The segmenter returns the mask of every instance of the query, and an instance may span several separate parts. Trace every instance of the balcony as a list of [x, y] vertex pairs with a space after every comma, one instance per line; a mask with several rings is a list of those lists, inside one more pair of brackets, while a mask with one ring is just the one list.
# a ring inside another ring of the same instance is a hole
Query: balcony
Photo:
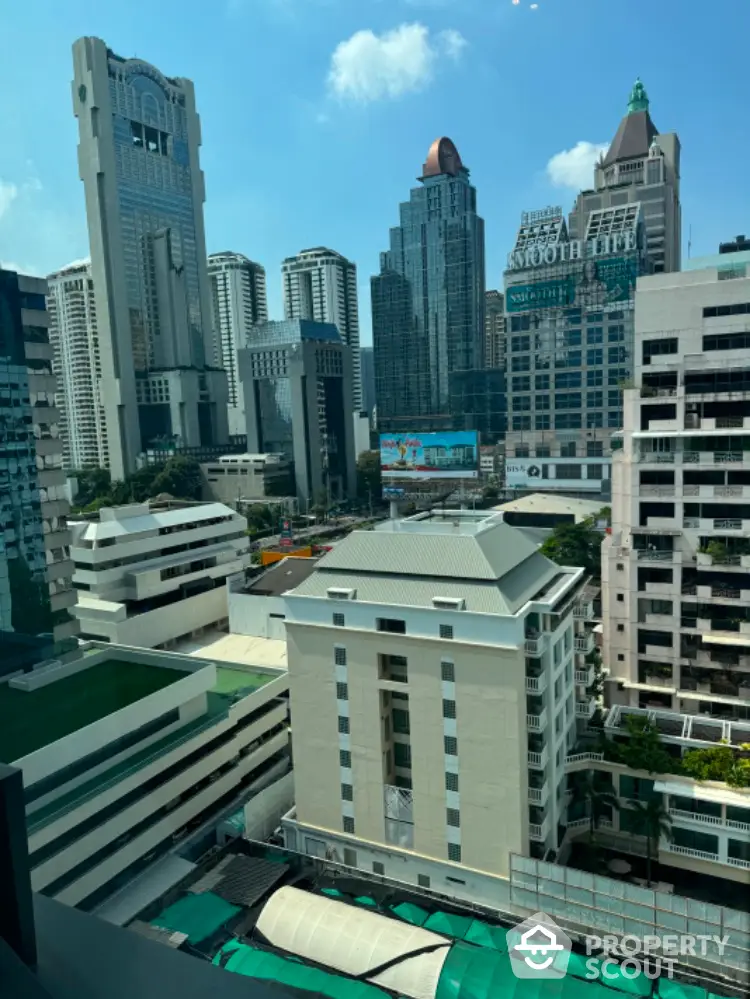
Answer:
[[587, 621], [588, 620], [593, 620], [593, 603], [589, 600], [582, 600], [575, 603], [573, 607], [573, 616], [575, 619]]
[[750, 870], [750, 860], [746, 860], [742, 858], [732, 857], [728, 856], [726, 862], [730, 866], [731, 866], [745, 870]]
[[750, 522], [735, 518], [724, 518], [720, 519], [714, 519], [708, 521], [713, 530], [725, 532], [744, 531], [745, 534], [750, 533]]
[[546, 707], [536, 714], [532, 713], [527, 713], [527, 728], [534, 731], [543, 731], [547, 725], [547, 714]]
[[[642, 485], [639, 489], [639, 494], [641, 497], [646, 496], [653, 497], [674, 498], [676, 493], [676, 485]], [[683, 489], [683, 492], [686, 496], [687, 494]]]
[[677, 619], [675, 614], [670, 615], [655, 613], [646, 613], [644, 616], [645, 620], [638, 623], [643, 623], [652, 626], [672, 629], [677, 627]]
[[588, 687], [592, 684], [594, 677], [594, 666], [590, 666], [585, 669], [575, 669], [574, 678], [576, 684]]
[[539, 658], [544, 652], [546, 645], [546, 636], [542, 635], [537, 635], [527, 634], [525, 638], [525, 654], [533, 658]]
[[545, 746], [540, 752], [528, 751], [527, 758], [528, 766], [535, 769], [546, 769], [549, 757], [548, 754], [548, 748]]
[[574, 637], [574, 651], [579, 654], [587, 654], [594, 650], [594, 636], [593, 632], [588, 632], [587, 634]]
[[533, 695], [540, 694], [544, 692], [547, 688], [547, 678], [546, 674], [541, 674], [537, 676], [526, 676], [526, 692]]
[[669, 813], [673, 821], [682, 822], [696, 823], [700, 825], [709, 825], [715, 827], [722, 827], [724, 822], [721, 816], [716, 816], [673, 808], [669, 808]]
[[672, 562], [676, 553], [672, 550], [637, 549], [636, 548], [638, 561]]
[[549, 795], [548, 785], [546, 783], [540, 787], [528, 787], [528, 802], [539, 807], [543, 807], [547, 802]]
[[574, 772], [583, 769], [587, 769], [596, 764], [604, 761], [604, 754], [595, 752], [584, 752], [586, 753], [573, 754], [566, 757], [565, 762], [565, 768], [566, 772]]
[[576, 702], [576, 717], [588, 720], [592, 718], [596, 710], [596, 699], [592, 697], [584, 701], [580, 701]]
[[716, 863], [720, 862], [719, 855], [712, 853], [678, 845], [671, 842], [662, 842], [660, 845], [660, 850], [695, 859]]
[[545, 842], [549, 834], [550, 824], [549, 816], [547, 816], [541, 824], [529, 823], [529, 838], [534, 841], [541, 842]]

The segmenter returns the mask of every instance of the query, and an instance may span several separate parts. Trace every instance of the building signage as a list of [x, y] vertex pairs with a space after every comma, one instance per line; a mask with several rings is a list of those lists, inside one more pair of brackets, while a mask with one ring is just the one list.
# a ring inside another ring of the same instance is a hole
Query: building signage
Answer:
[[505, 307], [507, 313], [513, 313], [551, 308], [579, 307], [600, 309], [611, 304], [628, 301], [633, 298], [639, 269], [637, 256], [627, 258], [619, 257], [598, 260], [590, 259], [583, 261], [576, 271], [559, 278], [531, 283], [507, 286], [505, 293]]
[[[505, 479], [506, 489], [537, 489], [544, 492], [556, 490], [590, 490], [598, 493], [602, 488], [602, 473], [605, 478], [609, 478], [609, 465], [603, 457], [596, 458], [576, 458], [530, 459], [508, 458], [505, 463]], [[578, 478], [556, 478], [556, 465], [563, 465], [569, 474], [572, 465], [577, 465], [579, 472]]]
[[449, 479], [478, 477], [478, 436], [476, 431], [458, 431], [454, 432], [393, 435], [380, 435], [381, 474], [383, 479]]
[[623, 252], [630, 252], [637, 249], [636, 233], [631, 231], [599, 237], [590, 241], [576, 240], [546, 245], [535, 244], [525, 249], [512, 251], [508, 257], [508, 270], [528, 269], [571, 261], [581, 261]]

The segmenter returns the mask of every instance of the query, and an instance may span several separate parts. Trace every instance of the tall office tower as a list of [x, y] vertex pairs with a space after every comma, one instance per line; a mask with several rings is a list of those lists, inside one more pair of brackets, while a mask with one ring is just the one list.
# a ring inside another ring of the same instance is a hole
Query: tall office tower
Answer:
[[214, 330], [214, 335], [219, 345], [222, 366], [226, 372], [229, 409], [228, 418], [230, 435], [245, 434], [245, 429], [239, 390], [237, 367], [237, 351], [250, 343], [252, 327], [268, 321], [268, 313], [265, 269], [241, 254], [232, 251], [208, 255], [208, 270], [211, 290]]
[[238, 371], [246, 423], [248, 452], [282, 454], [293, 463], [297, 497], [302, 504], [310, 504], [353, 496], [356, 490], [356, 462], [351, 400], [353, 390], [352, 353], [333, 324], [298, 319], [267, 323], [254, 328], [251, 344], [238, 352]]
[[371, 423], [376, 409], [374, 355], [373, 346], [360, 348], [361, 372], [363, 401], [363, 409], [370, 415]]
[[[714, 748], [731, 764], [734, 748], [750, 740], [750, 380], [750, 249], [689, 261], [685, 271], [642, 278], [636, 297], [636, 343], [634, 387], [625, 392], [625, 429], [613, 456], [612, 530], [604, 542], [602, 563], [604, 644], [610, 709], [604, 732], [620, 739], [631, 715], [649, 720], [660, 732], [665, 749], [678, 761], [655, 785], [672, 817], [673, 839], [660, 843], [660, 861], [717, 877], [747, 880], [750, 862], [747, 837], [750, 810], [735, 789], [673, 777], [685, 750]], [[721, 766], [716, 768], [711, 778], [721, 782]]]
[[104, 407], [100, 396], [101, 362], [95, 300], [90, 262], [76, 262], [50, 275], [48, 281], [47, 309], [49, 316], [49, 337], [53, 350], [53, 366], [57, 384], [57, 403], [60, 419], [60, 435], [63, 447], [63, 462], [66, 470], [92, 467], [109, 468], [109, 458], [107, 428]]
[[485, 297], [485, 329], [484, 368], [505, 368], [506, 341], [506, 329], [504, 297], [502, 292], [495, 290], [487, 290]]
[[363, 409], [360, 358], [357, 277], [356, 264], [336, 252], [322, 246], [302, 251], [294, 257], [286, 258], [282, 264], [284, 314], [286, 319], [307, 319], [336, 325], [343, 341], [351, 349], [353, 387], [353, 407], [356, 414]]
[[17, 670], [34, 661], [41, 646], [49, 647], [49, 653], [66, 649], [79, 629], [67, 609], [76, 603], [69, 549], [69, 534], [66, 517], [69, 508], [66, 498], [58, 413], [55, 404], [55, 381], [52, 371], [52, 350], [48, 337], [48, 319], [45, 306], [46, 281], [0, 270], [0, 499], [0, 516], [3, 528], [0, 538], [0, 672], [6, 672], [10, 663]]
[[476, 191], [452, 141], [445, 137], [433, 142], [422, 170], [419, 187], [411, 190], [410, 200], [400, 206], [400, 225], [390, 230], [390, 249], [381, 255], [380, 274], [371, 278], [373, 332], [379, 429], [386, 432], [438, 431], [451, 428], [449, 376], [452, 371], [482, 368], [484, 355], [485, 283], [484, 222], [477, 214]]
[[534, 542], [490, 513], [449, 510], [385, 524], [373, 532], [354, 531], [320, 562], [314, 573], [285, 596], [291, 707], [295, 720], [296, 813], [284, 818], [287, 846], [322, 856], [352, 852], [354, 866], [418, 884], [429, 870], [432, 890], [462, 895], [462, 867], [508, 877], [511, 852], [542, 858], [562, 844], [566, 815], [564, 760], [576, 741], [577, 719], [591, 717], [595, 705], [585, 689], [592, 679], [583, 659], [594, 643], [579, 615], [585, 570], [557, 566], [540, 554]]
[[525, 213], [504, 275], [508, 338], [508, 433], [506, 439], [506, 486], [521, 490], [559, 490], [580, 495], [598, 494], [605, 505], [610, 496], [609, 443], [612, 433], [622, 427], [622, 388], [633, 374], [634, 297], [637, 277], [649, 267], [640, 203], [590, 211], [584, 239], [570, 239], [560, 207]]
[[182, 446], [206, 445], [227, 440], [226, 376], [218, 367], [222, 357], [213, 333], [203, 218], [204, 178], [199, 164], [200, 128], [192, 81], [166, 77], [149, 63], [116, 55], [99, 38], [85, 37], [74, 42], [73, 104], [79, 127], [79, 170], [85, 191], [101, 361], [101, 399], [104, 407], [112, 476], [119, 479], [135, 469], [137, 456], [155, 441], [174, 440]]
[[608, 152], [595, 167], [593, 189], [581, 192], [569, 217], [569, 231], [571, 239], [582, 239], [587, 230], [591, 211], [640, 203], [646, 231], [647, 250], [653, 272], [679, 271], [681, 262], [680, 141], [675, 133], [660, 134], [650, 117], [648, 97], [642, 83], [638, 79], [631, 92], [626, 115], [622, 119]]

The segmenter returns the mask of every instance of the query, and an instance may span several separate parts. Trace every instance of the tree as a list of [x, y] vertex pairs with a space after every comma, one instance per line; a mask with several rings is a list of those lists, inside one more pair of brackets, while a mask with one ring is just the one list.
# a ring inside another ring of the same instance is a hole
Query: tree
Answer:
[[76, 507], [85, 508], [101, 497], [109, 495], [111, 484], [111, 478], [108, 470], [100, 468], [88, 468], [80, 470], [71, 470], [70, 476], [76, 478], [78, 485], [78, 489], [75, 499]]
[[750, 787], [750, 759], [746, 756], [750, 749], [750, 742], [735, 748], [727, 744], [688, 751], [682, 758], [682, 771], [696, 780], [703, 781], [709, 780], [721, 782], [734, 787]]
[[656, 774], [670, 772], [675, 769], [675, 760], [663, 749], [658, 731], [644, 716], [628, 715], [626, 719], [626, 724], [630, 734], [628, 742], [623, 744], [621, 748], [623, 761], [632, 769], [645, 771], [650, 774]]
[[633, 801], [628, 803], [627, 807], [632, 815], [634, 832], [646, 837], [647, 852], [646, 856], [647, 866], [647, 882], [650, 887], [652, 880], [652, 864], [654, 843], [658, 847], [659, 842], [663, 838], [672, 840], [672, 828], [671, 819], [660, 797], [652, 797], [647, 802]]
[[196, 460], [181, 456], [176, 456], [169, 459], [166, 464], [158, 473], [152, 482], [153, 496], [162, 493], [167, 493], [177, 498], [185, 500], [200, 500], [202, 491], [202, 478], [199, 464]]
[[586, 655], [585, 660], [586, 664], [594, 667], [594, 676], [591, 684], [587, 689], [587, 693], [593, 697], [601, 697], [604, 691], [604, 683], [605, 675], [603, 667], [601, 653], [596, 647]]
[[382, 495], [382, 486], [380, 456], [379, 451], [365, 451], [360, 454], [357, 460], [357, 488], [358, 496], [362, 499], [379, 502]]
[[583, 567], [592, 576], [598, 580], [601, 576], [601, 553], [602, 535], [594, 528], [592, 520], [587, 519], [579, 523], [566, 522], [556, 525], [551, 536], [542, 544], [540, 551], [547, 557], [558, 564], [575, 567]]
[[610, 784], [604, 782], [601, 777], [594, 771], [588, 771], [578, 775], [573, 787], [573, 801], [583, 806], [589, 817], [589, 842], [593, 844], [598, 826], [601, 819], [608, 810], [619, 808], [619, 802]]

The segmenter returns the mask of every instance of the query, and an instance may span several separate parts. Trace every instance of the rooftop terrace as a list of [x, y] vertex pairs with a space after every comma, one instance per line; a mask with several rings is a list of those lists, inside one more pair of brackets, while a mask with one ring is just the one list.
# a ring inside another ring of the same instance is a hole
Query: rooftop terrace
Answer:
[[186, 673], [177, 669], [118, 659], [110, 659], [92, 665], [82, 671], [63, 677], [35, 690], [27, 691], [15, 689], [7, 683], [0, 683], [0, 762], [12, 763], [148, 696], [183, 678]]

